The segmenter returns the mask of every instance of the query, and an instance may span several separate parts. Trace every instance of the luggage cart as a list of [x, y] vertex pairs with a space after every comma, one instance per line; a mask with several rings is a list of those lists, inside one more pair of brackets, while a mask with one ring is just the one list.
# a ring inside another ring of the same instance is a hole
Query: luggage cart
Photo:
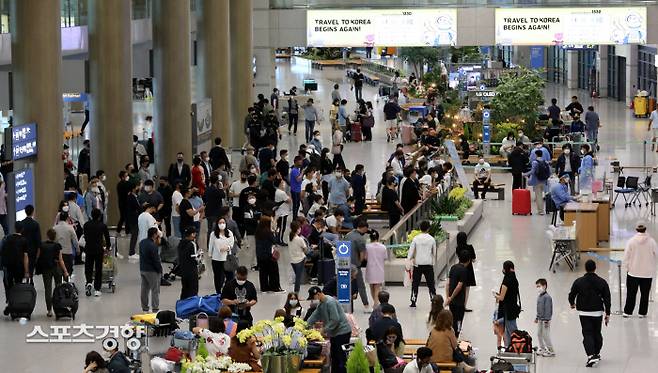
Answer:
[[103, 257], [102, 268], [102, 283], [107, 284], [112, 293], [115, 293], [116, 288], [116, 284], [115, 280], [117, 272], [117, 268], [116, 261], [115, 257], [111, 255], [107, 255]]
[[176, 279], [176, 272], [178, 264], [178, 245], [181, 239], [172, 235], [169, 238], [161, 240], [160, 249], [160, 258], [162, 263], [172, 264], [171, 265], [169, 272], [165, 273], [163, 277], [168, 281], [172, 281]]
[[553, 252], [550, 264], [549, 265], [549, 270], [556, 274], [556, 267], [558, 267], [561, 262], [565, 262], [569, 267], [573, 271], [578, 264], [578, 259], [577, 244], [575, 228], [572, 226], [561, 226], [547, 232], [550, 240], [551, 248]]
[[492, 365], [492, 372], [496, 373], [501, 372], [505, 372], [507, 371], [494, 370], [494, 364], [507, 362], [513, 366], [513, 372], [536, 373], [536, 349], [533, 349], [532, 353], [525, 353], [503, 352], [499, 352], [497, 355], [490, 358]]

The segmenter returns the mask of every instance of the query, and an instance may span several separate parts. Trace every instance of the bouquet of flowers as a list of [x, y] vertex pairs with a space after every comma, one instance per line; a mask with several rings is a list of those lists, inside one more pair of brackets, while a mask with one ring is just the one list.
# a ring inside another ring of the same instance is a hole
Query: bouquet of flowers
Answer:
[[244, 363], [239, 363], [235, 362], [228, 356], [214, 357], [216, 356], [208, 356], [207, 358], [197, 355], [194, 360], [184, 360], [182, 363], [181, 373], [219, 373], [225, 371], [233, 373], [243, 373], [251, 370], [251, 365]]

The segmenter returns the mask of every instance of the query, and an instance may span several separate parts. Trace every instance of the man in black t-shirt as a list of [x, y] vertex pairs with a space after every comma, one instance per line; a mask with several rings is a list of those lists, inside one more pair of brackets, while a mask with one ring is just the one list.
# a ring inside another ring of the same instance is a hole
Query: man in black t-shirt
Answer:
[[494, 296], [499, 303], [498, 314], [498, 319], [504, 319], [505, 333], [505, 345], [509, 346], [511, 342], [511, 333], [518, 329], [516, 320], [519, 316], [521, 310], [519, 291], [519, 284], [515, 274], [514, 263], [511, 261], [505, 261], [503, 264], [503, 270], [504, 278], [498, 293], [494, 293]]
[[187, 188], [182, 188], [181, 193], [184, 197], [179, 206], [180, 221], [179, 226], [180, 232], [184, 232], [188, 227], [194, 227], [194, 215], [202, 210], [203, 206], [198, 210], [194, 209], [194, 208], [189, 200], [192, 194], [192, 190]]
[[355, 93], [356, 100], [358, 100], [362, 99], [362, 94], [363, 82], [365, 78], [363, 74], [361, 72], [359, 68], [357, 68], [356, 72], [353, 76], [353, 84], [352, 88], [354, 89]]
[[253, 323], [253, 317], [251, 313], [251, 309], [257, 302], [257, 292], [253, 283], [247, 280], [248, 274], [248, 269], [244, 266], [240, 266], [236, 271], [236, 277], [230, 281], [226, 283], [222, 292], [222, 303], [231, 307], [233, 313], [237, 314], [240, 320], [244, 320], [248, 322], [250, 327]]
[[464, 316], [465, 310], [465, 293], [468, 276], [468, 271], [467, 267], [469, 263], [470, 259], [468, 252], [464, 251], [460, 251], [457, 253], [459, 262], [451, 267], [448, 276], [448, 283], [446, 287], [446, 299], [445, 304], [449, 306], [449, 308], [453, 315], [453, 327], [456, 337], [459, 337]]

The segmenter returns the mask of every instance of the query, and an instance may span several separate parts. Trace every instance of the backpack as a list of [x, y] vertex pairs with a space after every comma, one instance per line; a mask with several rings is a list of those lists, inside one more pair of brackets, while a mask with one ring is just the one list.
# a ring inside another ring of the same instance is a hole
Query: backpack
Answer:
[[539, 181], [544, 181], [548, 180], [551, 174], [550, 169], [548, 163], [542, 160], [540, 162], [538, 159], [537, 164], [536, 176]]
[[510, 340], [512, 341], [505, 351], [516, 353], [532, 353], [533, 350], [532, 345], [532, 338], [528, 332], [521, 330], [517, 330], [512, 332]]

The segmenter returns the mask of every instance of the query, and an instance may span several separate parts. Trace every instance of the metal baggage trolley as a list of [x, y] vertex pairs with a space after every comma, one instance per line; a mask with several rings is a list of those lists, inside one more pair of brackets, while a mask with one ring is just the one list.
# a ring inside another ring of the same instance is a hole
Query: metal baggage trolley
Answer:
[[492, 372], [498, 372], [495, 370], [493, 370], [493, 364], [500, 362], [507, 362], [511, 364], [514, 368], [513, 372], [519, 372], [536, 373], [536, 349], [533, 349], [532, 353], [525, 353], [503, 352], [499, 352], [496, 356], [492, 356], [490, 359], [492, 364]]

